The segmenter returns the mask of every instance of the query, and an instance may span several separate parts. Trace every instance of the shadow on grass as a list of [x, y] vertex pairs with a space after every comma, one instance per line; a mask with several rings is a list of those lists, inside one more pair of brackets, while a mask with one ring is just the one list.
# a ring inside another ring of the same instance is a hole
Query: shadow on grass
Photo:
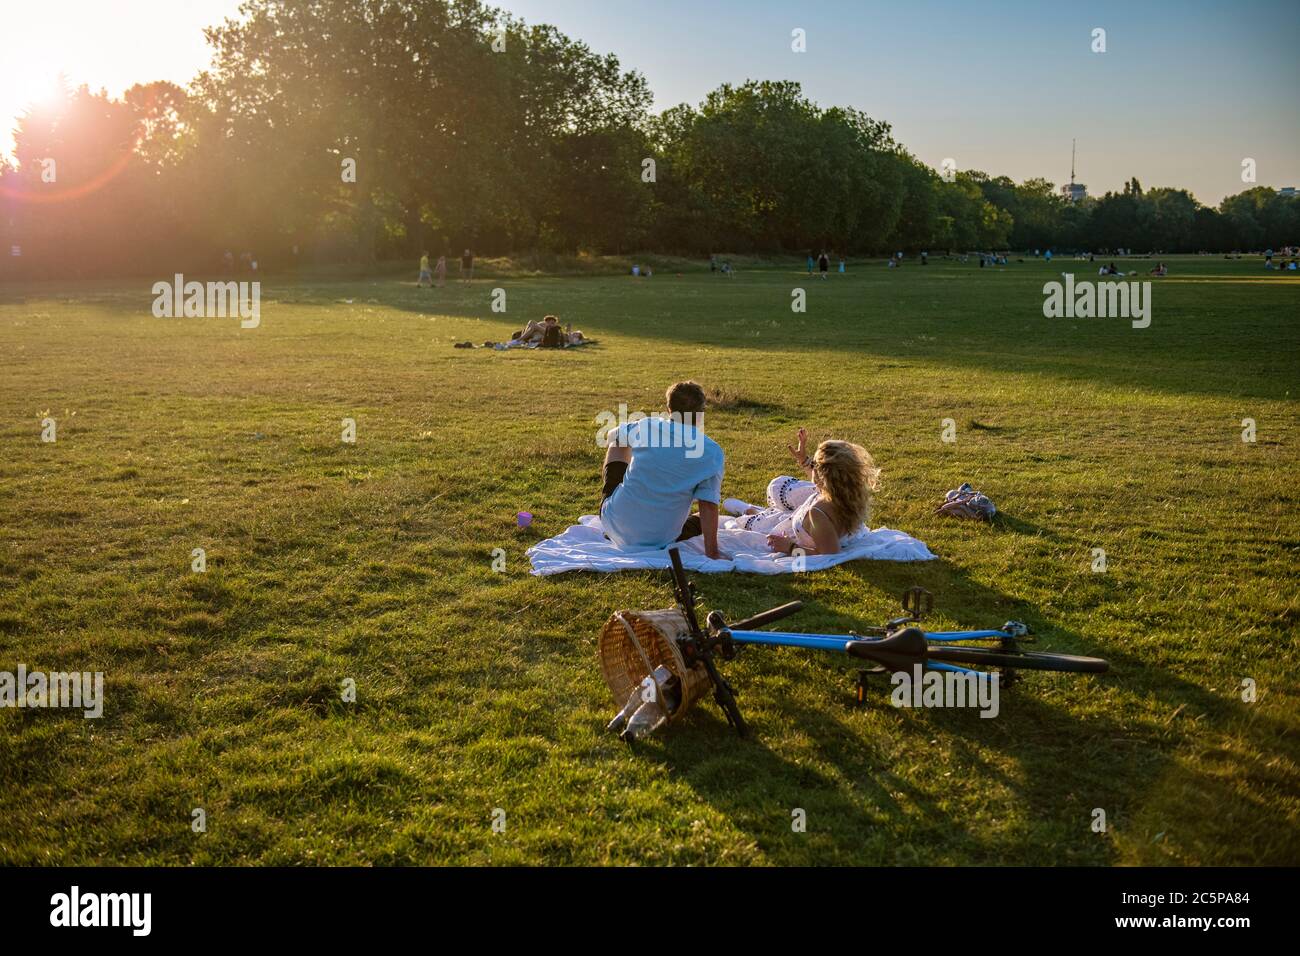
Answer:
[[[727, 297], [702, 299], [706, 276], [645, 281], [599, 275], [575, 284], [569, 277], [499, 280], [512, 289], [512, 320], [489, 312], [489, 283], [422, 296], [417, 289], [382, 282], [369, 293], [376, 303], [398, 309], [486, 321], [516, 328], [527, 318], [554, 311], [595, 337], [614, 334], [712, 347], [773, 348], [783, 352], [830, 350], [838, 354], [881, 356], [896, 361], [1095, 383], [1169, 393], [1281, 399], [1296, 356], [1286, 288], [1237, 288], [1207, 305], [1204, 291], [1182, 291], [1161, 302], [1162, 320], [1135, 334], [1124, 319], [1053, 323], [1042, 319], [1041, 281], [1058, 278], [1056, 272], [1029, 269], [1001, 277], [984, 277], [960, 267], [949, 267], [917, 280], [863, 274], [828, 286], [832, 296], [773, 339], [752, 337], [766, 326], [787, 327], [789, 274], [778, 270], [756, 271], [747, 282], [726, 286]], [[1223, 322], [1215, 304], [1251, 315], [1250, 325]], [[335, 301], [324, 285], [298, 301]], [[996, 431], [999, 426], [976, 422], [974, 429]]]
[[[787, 681], [806, 681], [809, 669], [794, 667], [792, 655], [810, 652], [747, 648], [734, 665], [723, 665], [738, 692], [742, 713], [751, 704], [751, 739], [738, 740], [710, 700], [662, 742], [647, 758], [666, 765], [761, 847], [806, 863], [923, 864], [958, 859], [985, 863], [1103, 863], [1115, 861], [1114, 840], [1094, 837], [1089, 828], [1094, 808], [1104, 808], [1113, 825], [1131, 823], [1133, 829], [1161, 827], [1150, 819], [1184, 810], [1158, 793], [1180, 775], [1174, 760], [1176, 748], [1188, 740], [1184, 727], [1248, 733], [1256, 748], [1266, 753], [1288, 728], [1257, 713], [1246, 723], [1228, 700], [1164, 670], [1147, 667], [1123, 650], [1045, 620], [1033, 607], [970, 579], [961, 569], [942, 560], [922, 564], [852, 562], [842, 566], [868, 591], [896, 595], [915, 582], [936, 594], [936, 607], [963, 627], [998, 627], [1007, 618], [1025, 621], [1039, 638], [1030, 648], [1105, 657], [1112, 663], [1109, 675], [1065, 675], [1062, 679], [1021, 671], [1021, 681], [1001, 693], [999, 717], [980, 719], [977, 710], [952, 708], [894, 710], [888, 696], [892, 687], [885, 676], [875, 678], [865, 708], [897, 718], [880, 740], [863, 734], [863, 720], [850, 720], [855, 666], [844, 670], [841, 656], [815, 654], [828, 696], [838, 695], [847, 705], [837, 718], [834, 707], [808, 707], [806, 702], [777, 693], [752, 706], [771, 675]], [[1107, 701], [1092, 703], [1083, 716], [1034, 692], [1040, 679], [1081, 681], [1080, 695], [1095, 696], [1097, 683], [1122, 684], [1124, 692], [1152, 697], [1159, 703], [1156, 716], [1135, 722]], [[896, 770], [900, 763], [897, 738], [904, 738], [904, 759], [943, 742], [945, 769], [962, 777], [951, 796], [936, 766], [933, 787], [914, 771], [907, 778]], [[985, 802], [989, 787], [1012, 796], [1026, 825], [991, 827], [988, 818], [965, 819], [958, 808], [962, 801]], [[728, 614], [733, 618], [760, 608], [800, 598], [800, 578], [761, 579], [761, 601], [747, 588], [745, 608]], [[843, 633], [870, 623], [809, 605], [808, 620], [786, 625], [791, 630]], [[803, 808], [823, 824], [813, 840], [779, 846], [791, 835], [789, 820], [773, 808]], [[790, 756], [767, 747], [764, 728], [795, 727], [810, 743], [811, 750]], [[708, 606], [728, 608], [719, 595], [733, 589], [718, 583]], [[1287, 826], [1286, 813], [1280, 807], [1267, 814], [1277, 826]], [[1124, 839], [1130, 845], [1144, 835], [1125, 828]], [[1191, 721], [1173, 725], [1179, 713]]]

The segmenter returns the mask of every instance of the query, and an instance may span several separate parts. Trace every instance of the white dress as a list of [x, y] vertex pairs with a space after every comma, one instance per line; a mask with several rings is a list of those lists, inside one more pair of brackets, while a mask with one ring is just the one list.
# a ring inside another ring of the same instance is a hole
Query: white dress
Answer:
[[[769, 483], [767, 494], [768, 507], [755, 514], [740, 516], [734, 520], [736, 529], [768, 535], [774, 534], [793, 539], [799, 547], [810, 549], [815, 547], [815, 542], [804, 526], [808, 515], [821, 500], [821, 496], [813, 482], [788, 476], [780, 476]], [[849, 536], [840, 536], [842, 542]]]

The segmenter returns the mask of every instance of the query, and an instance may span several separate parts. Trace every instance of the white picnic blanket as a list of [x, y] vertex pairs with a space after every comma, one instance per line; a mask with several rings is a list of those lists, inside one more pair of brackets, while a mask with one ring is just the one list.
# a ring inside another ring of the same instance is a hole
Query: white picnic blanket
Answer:
[[[662, 569], [671, 566], [667, 549], [624, 550], [606, 539], [598, 515], [582, 515], [577, 524], [527, 550], [533, 574], [541, 576], [579, 570], [607, 572], [635, 569]], [[790, 573], [796, 571], [796, 558], [768, 551], [766, 544], [766, 535], [727, 527], [735, 523], [728, 519], [718, 531], [719, 547], [727, 557], [720, 560], [709, 559], [704, 553], [702, 536], [678, 543], [683, 564], [688, 569], [710, 573], [735, 571], [764, 574]], [[902, 532], [883, 527], [873, 530], [863, 529], [847, 541], [839, 554], [803, 556], [801, 568], [806, 571], [814, 571], [858, 559], [901, 561], [921, 561], [935, 558], [924, 543]]]

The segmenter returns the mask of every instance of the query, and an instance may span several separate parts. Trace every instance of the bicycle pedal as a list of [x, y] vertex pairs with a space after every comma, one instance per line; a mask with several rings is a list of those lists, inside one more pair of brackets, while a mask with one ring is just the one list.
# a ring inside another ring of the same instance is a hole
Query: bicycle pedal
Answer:
[[882, 667], [878, 666], [870, 669], [859, 669], [857, 679], [855, 690], [855, 701], [858, 706], [862, 706], [866, 703], [868, 687], [868, 676], [886, 673], [886, 669]]
[[913, 585], [903, 592], [901, 604], [903, 608], [913, 620], [919, 621], [933, 609], [933, 594], [924, 588]]

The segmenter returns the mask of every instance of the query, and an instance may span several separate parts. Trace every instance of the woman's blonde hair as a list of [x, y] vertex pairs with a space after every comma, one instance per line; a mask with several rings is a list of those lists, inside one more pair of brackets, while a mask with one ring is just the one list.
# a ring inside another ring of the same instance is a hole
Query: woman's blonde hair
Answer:
[[842, 440], [828, 440], [821, 443], [812, 457], [813, 463], [814, 481], [822, 494], [832, 502], [835, 508], [837, 529], [841, 535], [849, 533], [867, 520], [872, 493], [878, 489], [880, 471], [869, 452], [859, 445]]

